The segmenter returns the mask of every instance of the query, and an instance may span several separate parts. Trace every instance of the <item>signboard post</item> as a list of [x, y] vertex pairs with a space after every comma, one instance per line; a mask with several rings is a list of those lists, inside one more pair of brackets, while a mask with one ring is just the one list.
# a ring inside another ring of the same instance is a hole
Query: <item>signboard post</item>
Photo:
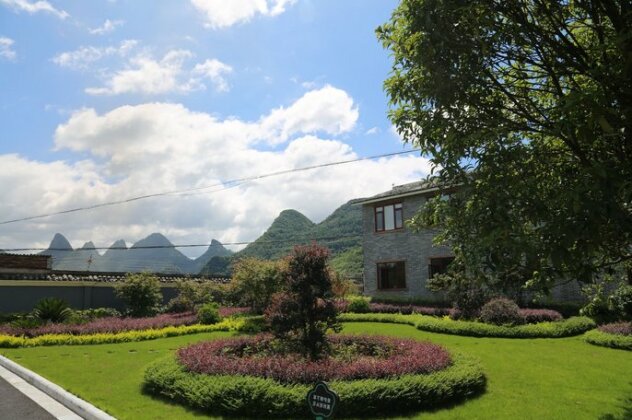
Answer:
[[315, 417], [316, 420], [322, 420], [332, 418], [335, 408], [339, 401], [338, 395], [333, 391], [329, 389], [328, 385], [324, 382], [318, 382], [313, 389], [308, 392], [307, 397], [307, 402], [311, 412]]

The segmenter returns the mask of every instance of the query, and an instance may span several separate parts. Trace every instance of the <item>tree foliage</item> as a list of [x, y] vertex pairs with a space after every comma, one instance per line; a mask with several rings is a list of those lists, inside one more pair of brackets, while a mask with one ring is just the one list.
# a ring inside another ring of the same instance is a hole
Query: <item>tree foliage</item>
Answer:
[[116, 296], [123, 300], [127, 306], [130, 315], [134, 317], [142, 317], [154, 315], [158, 310], [162, 302], [162, 293], [159, 281], [157, 277], [148, 273], [139, 273], [135, 274], [127, 274], [124, 282], [116, 285], [115, 290]]
[[546, 290], [557, 277], [573, 277], [587, 282], [602, 269], [632, 259], [632, 2], [611, 0], [402, 0], [389, 22], [377, 29], [378, 37], [394, 58], [393, 70], [385, 85], [392, 106], [390, 116], [401, 135], [431, 157], [443, 186], [459, 188], [446, 199], [435, 198], [412, 222], [417, 226], [441, 225], [444, 231], [439, 240], [453, 244], [458, 262], [486, 284], [509, 295], [525, 284]]
[[273, 295], [282, 289], [287, 263], [285, 260], [266, 261], [255, 258], [248, 257], [241, 259], [235, 263], [233, 270], [233, 276], [231, 282], [232, 293], [239, 304], [250, 306], [255, 313], [260, 313], [269, 306]]
[[296, 344], [301, 351], [313, 359], [319, 359], [328, 349], [328, 343], [326, 337], [327, 330], [331, 328], [337, 331], [341, 328], [337, 321], [337, 313], [332, 299], [333, 295], [330, 273], [327, 267], [327, 260], [329, 253], [327, 249], [314, 244], [307, 246], [296, 246], [288, 261], [288, 266], [285, 278], [284, 291], [274, 295], [270, 306], [266, 309], [265, 316], [267, 321], [275, 335], [284, 341]]

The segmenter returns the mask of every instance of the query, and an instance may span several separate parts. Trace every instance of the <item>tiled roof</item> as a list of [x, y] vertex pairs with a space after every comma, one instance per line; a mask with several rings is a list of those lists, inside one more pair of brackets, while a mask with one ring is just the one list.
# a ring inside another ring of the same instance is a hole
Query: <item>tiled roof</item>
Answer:
[[377, 201], [382, 199], [386, 199], [391, 197], [395, 197], [427, 193], [435, 190], [440, 186], [436, 179], [432, 179], [430, 180], [423, 180], [396, 186], [394, 186], [391, 190], [363, 199], [361, 203], [368, 203]]
[[[58, 282], [62, 281], [67, 282], [87, 282], [114, 283], [124, 281], [127, 273], [110, 273], [88, 272], [73, 272], [53, 271], [46, 273], [0, 273], [0, 280], [32, 280]], [[180, 281], [188, 281], [226, 283], [230, 282], [230, 278], [211, 277], [195, 275], [175, 275], [155, 274], [155, 275], [161, 283], [172, 283]]]

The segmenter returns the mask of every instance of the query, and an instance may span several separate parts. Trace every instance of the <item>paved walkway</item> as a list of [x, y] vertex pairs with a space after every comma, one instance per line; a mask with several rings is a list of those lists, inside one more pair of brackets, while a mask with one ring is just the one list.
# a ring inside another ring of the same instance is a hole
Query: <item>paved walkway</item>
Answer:
[[56, 401], [4, 368], [0, 366], [0, 420], [52, 420], [56, 419], [65, 420], [76, 420], [81, 418]]

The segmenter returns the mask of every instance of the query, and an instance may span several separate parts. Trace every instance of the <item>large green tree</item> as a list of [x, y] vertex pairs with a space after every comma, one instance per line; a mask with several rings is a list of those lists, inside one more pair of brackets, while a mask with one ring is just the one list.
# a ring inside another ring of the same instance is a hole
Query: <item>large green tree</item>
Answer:
[[458, 263], [498, 289], [510, 291], [527, 283], [546, 289], [557, 278], [576, 278], [587, 281], [603, 269], [632, 260], [632, 1], [623, 0], [402, 0], [389, 22], [377, 29], [379, 39], [392, 54], [394, 65], [385, 85], [391, 104], [390, 117], [402, 136], [432, 158], [443, 186], [460, 188], [447, 199], [436, 199], [413, 220], [417, 226], [440, 225], [444, 228], [441, 239], [454, 245]]

